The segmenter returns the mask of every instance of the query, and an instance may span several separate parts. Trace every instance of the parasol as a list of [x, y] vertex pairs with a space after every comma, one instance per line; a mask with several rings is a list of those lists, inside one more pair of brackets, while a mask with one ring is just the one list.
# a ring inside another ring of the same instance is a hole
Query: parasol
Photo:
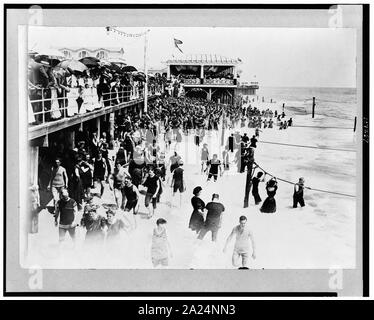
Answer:
[[132, 75], [134, 81], [138, 81], [145, 82], [146, 80], [146, 75], [142, 72], [134, 72]]
[[129, 66], [124, 66], [122, 69], [123, 72], [133, 72], [138, 70], [133, 66], [127, 65]]
[[89, 68], [98, 66], [100, 61], [100, 60], [94, 57], [84, 57], [86, 58], [81, 58], [79, 61]]
[[65, 69], [69, 69], [73, 71], [83, 72], [88, 69], [84, 64], [79, 61], [71, 59], [69, 60], [65, 60], [56, 65]]

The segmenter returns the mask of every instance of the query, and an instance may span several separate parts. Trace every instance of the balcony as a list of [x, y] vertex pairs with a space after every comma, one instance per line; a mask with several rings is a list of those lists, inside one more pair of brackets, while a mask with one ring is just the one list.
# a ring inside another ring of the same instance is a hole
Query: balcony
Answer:
[[[49, 133], [57, 131], [69, 126], [75, 125], [121, 109], [126, 107], [135, 105], [144, 101], [144, 89], [141, 90], [137, 87], [127, 87], [130, 89], [114, 92], [103, 93], [99, 101], [97, 93], [78, 95], [74, 95], [74, 88], [68, 92], [63, 90], [61, 98], [55, 96], [51, 99], [51, 89], [34, 89], [30, 90], [30, 97], [40, 96], [42, 99], [29, 99], [28, 104], [28, 117], [29, 127], [28, 131], [29, 135], [27, 139], [31, 140]], [[148, 94], [149, 100], [162, 94], [162, 87], [158, 86], [149, 88]], [[78, 103], [73, 101], [80, 97], [83, 99], [79, 109]]]

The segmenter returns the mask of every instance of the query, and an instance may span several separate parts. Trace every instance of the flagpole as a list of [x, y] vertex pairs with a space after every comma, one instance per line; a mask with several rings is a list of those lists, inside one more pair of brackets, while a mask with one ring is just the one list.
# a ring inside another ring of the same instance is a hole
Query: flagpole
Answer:
[[150, 30], [146, 30], [144, 38], [144, 72], [146, 77], [146, 81], [144, 91], [144, 111], [146, 114], [148, 107], [148, 75], [147, 56], [147, 46], [148, 42], [147, 35]]

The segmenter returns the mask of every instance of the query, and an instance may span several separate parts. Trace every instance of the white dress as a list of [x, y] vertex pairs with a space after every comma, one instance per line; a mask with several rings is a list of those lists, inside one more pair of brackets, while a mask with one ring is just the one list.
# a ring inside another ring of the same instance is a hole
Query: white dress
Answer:
[[94, 109], [96, 109], [100, 108], [100, 103], [99, 103], [97, 91], [96, 87], [92, 87], [92, 108]]
[[59, 109], [59, 104], [57, 98], [57, 92], [56, 88], [51, 88], [51, 108], [50, 112], [52, 120], [53, 119], [58, 119], [61, 117], [61, 113]]
[[77, 99], [79, 95], [78, 92], [78, 88], [74, 87], [72, 87], [67, 93], [68, 106], [67, 113], [68, 116], [73, 116], [73, 115], [78, 113], [78, 104], [76, 100]]
[[83, 88], [83, 97], [82, 95], [83, 101], [80, 111], [81, 114], [86, 112], [88, 111], [92, 111], [92, 107], [91, 92], [91, 88]]

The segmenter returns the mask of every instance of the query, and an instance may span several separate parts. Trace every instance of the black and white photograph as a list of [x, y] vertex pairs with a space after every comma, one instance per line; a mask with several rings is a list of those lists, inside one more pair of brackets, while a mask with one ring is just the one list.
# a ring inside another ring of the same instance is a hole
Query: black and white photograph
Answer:
[[[339, 275], [338, 270], [362, 270], [363, 177], [362, 159], [363, 128], [362, 30], [362, 5], [339, 5], [325, 10], [297, 9], [303, 19], [293, 19], [294, 25], [283, 23], [293, 9], [201, 9], [175, 8], [167, 9], [93, 9], [45, 8], [41, 5], [23, 9], [29, 15], [29, 24], [17, 26], [16, 55], [17, 67], [7, 64], [7, 73], [12, 72], [17, 88], [18, 131], [19, 183], [12, 194], [8, 192], [8, 203], [17, 194], [18, 212], [6, 212], [8, 221], [18, 214], [17, 246], [12, 244], [18, 254], [19, 268], [28, 269], [91, 272], [146, 272], [151, 278], [155, 269], [161, 271], [166, 282], [179, 282], [174, 270], [200, 274], [191, 284], [196, 289], [205, 272], [228, 272], [241, 278], [264, 272], [325, 271], [322, 291], [343, 289], [330, 286], [329, 277]], [[351, 295], [362, 295], [362, 281], [348, 285]], [[303, 291], [302, 283], [289, 284], [296, 291]], [[279, 273], [264, 290], [272, 290]], [[81, 282], [80, 292], [93, 287]], [[256, 14], [266, 17], [256, 26]], [[53, 17], [61, 15], [59, 20], [48, 19], [49, 11]], [[221, 290], [217, 275], [214, 286]], [[73, 18], [83, 16], [79, 24]], [[202, 23], [206, 11], [207, 23]], [[282, 22], [277, 26], [273, 18]], [[148, 291], [144, 284], [140, 291]]]

